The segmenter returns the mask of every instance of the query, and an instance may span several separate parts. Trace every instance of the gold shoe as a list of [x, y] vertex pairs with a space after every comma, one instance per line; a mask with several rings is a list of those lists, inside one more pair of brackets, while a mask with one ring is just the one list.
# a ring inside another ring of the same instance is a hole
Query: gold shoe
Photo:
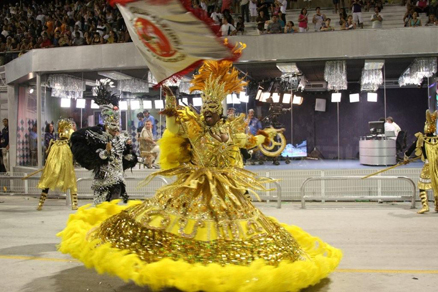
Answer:
[[71, 206], [72, 210], [77, 210], [78, 208], [78, 199], [77, 194], [71, 194]]
[[47, 197], [47, 193], [42, 192], [40, 196], [38, 205], [37, 210], [40, 211], [41, 211], [44, 203]]
[[429, 210], [427, 194], [425, 191], [421, 191], [419, 196], [421, 200], [422, 205], [422, 209], [421, 209], [416, 213], [420, 214], [423, 214], [427, 212], [429, 212]]

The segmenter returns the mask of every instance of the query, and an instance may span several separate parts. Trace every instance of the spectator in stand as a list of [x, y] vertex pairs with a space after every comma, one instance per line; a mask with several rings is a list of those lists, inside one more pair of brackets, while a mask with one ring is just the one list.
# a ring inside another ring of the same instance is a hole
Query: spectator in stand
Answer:
[[249, 13], [249, 0], [241, 0], [240, 2], [241, 16], [244, 22], [246, 16], [246, 21], [249, 22], [250, 22]]
[[356, 29], [356, 25], [353, 21], [353, 19], [352, 15], [349, 15], [347, 18], [346, 24], [345, 22], [341, 28], [341, 30], [347, 30]]
[[278, 15], [273, 15], [271, 23], [268, 26], [267, 33], [272, 34], [282, 33], [282, 29], [280, 24], [278, 20]]
[[299, 30], [295, 27], [293, 22], [292, 21], [288, 21], [285, 26], [284, 29], [284, 33], [297, 33], [298, 31]]
[[358, 24], [360, 28], [364, 29], [363, 28], [363, 22], [361, 10], [363, 3], [361, 0], [353, 0], [352, 4], [353, 22]]
[[103, 44], [103, 40], [99, 33], [98, 32], [94, 32], [92, 40], [92, 44], [94, 45], [99, 44]]
[[409, 27], [410, 25], [410, 20], [411, 20], [413, 16], [414, 10], [413, 6], [411, 4], [407, 4], [407, 10], [403, 18], [404, 25], [405, 27]]
[[239, 15], [238, 20], [236, 24], [236, 29], [237, 33], [236, 34], [240, 33], [239, 32], [243, 35], [245, 30], [245, 26], [243, 18], [240, 16]]
[[428, 0], [418, 0], [414, 9], [418, 14], [421, 13], [426, 13], [428, 16], [429, 12], [429, 9]]
[[264, 12], [262, 9], [260, 12], [259, 10], [259, 15], [256, 20], [257, 24], [257, 27], [259, 35], [263, 34], [265, 30], [264, 27], [266, 19], [265, 20]]
[[225, 16], [222, 20], [222, 25], [220, 29], [221, 31], [222, 36], [225, 36], [236, 35], [237, 31], [235, 27], [232, 24], [228, 23], [227, 17], [226, 19]]
[[286, 0], [277, 0], [280, 4], [280, 10], [279, 17], [285, 24], [286, 22], [286, 11], [288, 3], [288, 1]]
[[75, 37], [74, 37], [71, 45], [74, 46], [80, 46], [85, 44], [85, 42], [84, 38], [80, 36], [79, 32], [75, 32]]
[[44, 33], [42, 39], [42, 43], [40, 44], [40, 48], [48, 48], [53, 47], [53, 45], [49, 38], [47, 33]]
[[210, 16], [217, 25], [221, 25], [223, 16], [219, 7], [210, 15], [212, 16]]
[[339, 7], [339, 2], [341, 1], [337, 0], [332, 0], [333, 2], [334, 8], [334, 12], [335, 14], [338, 13]]
[[104, 40], [109, 44], [113, 43], [117, 43], [118, 41], [118, 40], [117, 36], [113, 30], [112, 30], [108, 32], [110, 33], [104, 36]]
[[250, 18], [251, 22], [256, 22], [257, 16], [258, 18], [257, 5], [257, 0], [250, 0], [249, 5]]
[[299, 32], [306, 32], [308, 27], [308, 21], [307, 10], [306, 8], [302, 8], [300, 14], [298, 18], [299, 26]]
[[420, 27], [422, 26], [421, 21], [418, 17], [418, 13], [416, 12], [414, 12], [412, 16], [412, 18], [409, 22], [409, 26], [412, 27]]
[[377, 6], [375, 7], [374, 8], [374, 14], [371, 16], [372, 28], [377, 29], [378, 29], [382, 28], [382, 24], [383, 18], [381, 14], [380, 15], [380, 10]]
[[67, 46], [71, 46], [71, 41], [67, 34], [68, 33], [63, 33], [65, 34], [62, 34], [60, 39], [59, 40], [59, 46], [62, 47]]
[[234, 20], [230, 12], [230, 10], [224, 10], [222, 11], [223, 15], [223, 18], [226, 18], [229, 24], [233, 25], [234, 27]]
[[313, 17], [312, 22], [313, 22], [315, 31], [320, 31], [321, 27], [325, 21], [326, 17], [325, 15], [321, 13], [320, 8], [321, 7], [316, 7], [316, 13]]
[[329, 18], [327, 18], [323, 24], [320, 29], [320, 31], [332, 31], [336, 30], [329, 24], [331, 23], [331, 19]]
[[278, 13], [278, 20], [281, 26], [282, 31], [283, 31], [286, 23], [283, 21], [283, 15], [281, 11]]
[[429, 14], [429, 17], [427, 23], [426, 22], [425, 26], [437, 26], [438, 24], [438, 22], [434, 14]]
[[342, 8], [340, 11], [339, 17], [340, 15], [339, 25], [342, 27], [347, 21], [347, 16], [345, 8]]
[[[207, 3], [207, 11], [208, 15], [210, 15], [215, 11], [215, 7], [216, 7], [218, 1], [216, 0], [208, 0]], [[219, 6], [218, 8], [220, 9]]]
[[264, 18], [265, 20], [269, 20], [270, 18], [269, 14], [269, 10], [270, 4], [269, 4], [264, 0], [259, 0], [257, 4], [257, 10], [258, 12], [263, 11]]
[[61, 36], [60, 37], [60, 32], [58, 31], [57, 30], [54, 34], [54, 36], [52, 42], [53, 46], [55, 47], [59, 47], [59, 40]]

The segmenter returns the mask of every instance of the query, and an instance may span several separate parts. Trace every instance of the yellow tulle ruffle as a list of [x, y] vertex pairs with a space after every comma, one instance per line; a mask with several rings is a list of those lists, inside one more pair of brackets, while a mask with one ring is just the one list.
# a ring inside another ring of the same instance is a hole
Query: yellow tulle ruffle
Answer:
[[[140, 260], [138, 256], [116, 248], [111, 247], [109, 243], [100, 244], [99, 240], [88, 241], [89, 231], [100, 225], [104, 220], [124, 210], [127, 206], [119, 206], [115, 200], [110, 203], [106, 202], [92, 208], [88, 205], [80, 208], [77, 213], [71, 215], [66, 228], [57, 235], [63, 239], [58, 249], [64, 253], [68, 253], [82, 262], [89, 268], [94, 268], [100, 273], [106, 273], [117, 276], [126, 281], [131, 280], [141, 286], [149, 286], [152, 290], [157, 290], [167, 287], [174, 287], [183, 291], [213, 291], [218, 292], [233, 291], [246, 292], [269, 291], [297, 291], [308, 286], [316, 284], [336, 268], [342, 257], [341, 251], [308, 234], [298, 227], [281, 224], [287, 231], [291, 233], [301, 247], [309, 256], [310, 260], [293, 262], [283, 261], [278, 266], [266, 265], [263, 260], [257, 260], [248, 266], [210, 264], [206, 265], [198, 264], [190, 264], [181, 260], [177, 261], [166, 259], [153, 263], [147, 263]], [[141, 204], [141, 201], [131, 201], [128, 206]]]

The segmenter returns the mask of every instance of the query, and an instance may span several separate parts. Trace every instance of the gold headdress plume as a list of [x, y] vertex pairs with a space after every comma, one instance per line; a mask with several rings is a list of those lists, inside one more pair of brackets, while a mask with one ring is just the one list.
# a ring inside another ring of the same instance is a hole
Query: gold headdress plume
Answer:
[[[191, 83], [193, 84], [190, 90], [192, 92], [196, 90], [202, 91], [202, 98], [204, 103], [214, 102], [220, 105], [227, 95], [234, 92], [239, 93], [247, 83], [243, 78], [239, 78], [239, 71], [232, 66], [232, 62], [227, 60], [216, 61], [214, 60], [206, 60], [199, 70], [199, 74], [195, 75]], [[247, 46], [243, 43], [239, 43], [234, 47], [233, 52], [235, 54], [241, 54], [242, 50]]]
[[428, 110], [426, 110], [426, 120], [425, 124], [424, 131], [426, 134], [431, 134], [436, 132], [436, 124], [438, 113], [437, 111], [436, 111], [432, 113]]

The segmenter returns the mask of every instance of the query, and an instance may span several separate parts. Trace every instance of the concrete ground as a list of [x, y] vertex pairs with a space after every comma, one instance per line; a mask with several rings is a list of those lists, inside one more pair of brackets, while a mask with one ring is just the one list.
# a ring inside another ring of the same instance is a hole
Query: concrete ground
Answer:
[[[305, 289], [306, 292], [341, 291], [352, 291], [356, 292], [369, 291], [414, 291], [429, 292], [438, 291], [438, 213], [432, 212], [422, 215], [417, 215], [415, 210], [409, 209], [409, 203], [308, 203], [305, 210], [300, 209], [300, 203], [283, 203], [282, 209], [276, 209], [274, 203], [256, 203], [265, 214], [276, 217], [282, 222], [297, 225], [310, 233], [343, 250], [344, 257], [336, 271], [316, 286]], [[87, 291], [99, 292], [114, 291], [136, 292], [149, 290], [106, 275], [100, 275], [93, 270], [87, 269], [79, 262], [57, 251], [55, 246], [60, 242], [55, 234], [63, 229], [69, 216], [73, 212], [65, 204], [65, 200], [47, 200], [43, 211], [36, 211], [37, 197], [26, 197], [0, 196], [0, 291], [16, 292], [21, 291], [29, 292], [34, 291], [54, 292]], [[80, 206], [90, 202], [80, 200]]]

